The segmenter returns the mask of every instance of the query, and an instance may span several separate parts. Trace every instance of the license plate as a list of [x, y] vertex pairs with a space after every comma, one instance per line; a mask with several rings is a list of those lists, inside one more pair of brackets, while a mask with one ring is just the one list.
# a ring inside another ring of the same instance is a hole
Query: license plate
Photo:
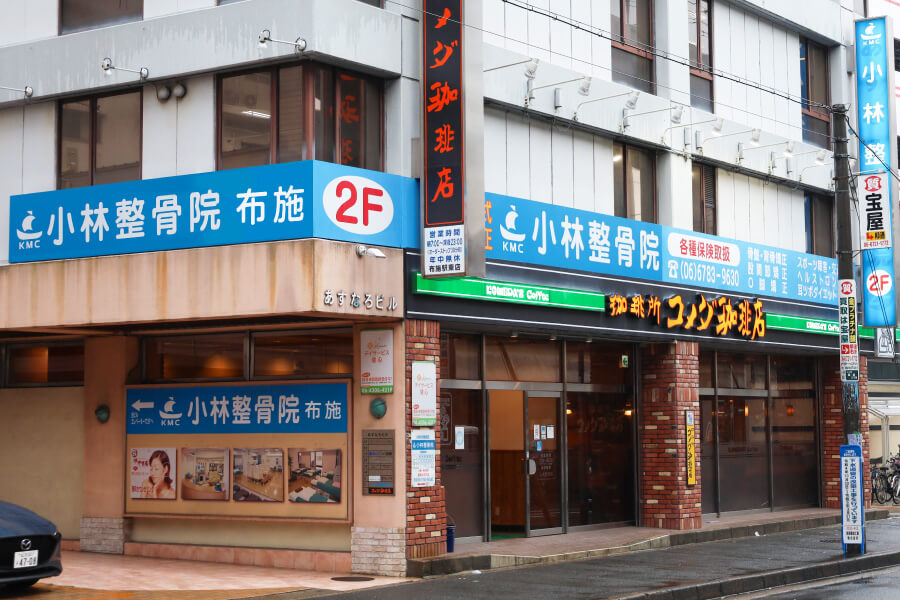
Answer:
[[14, 561], [13, 568], [28, 568], [37, 566], [38, 562], [38, 550], [33, 550], [29, 551], [14, 552]]

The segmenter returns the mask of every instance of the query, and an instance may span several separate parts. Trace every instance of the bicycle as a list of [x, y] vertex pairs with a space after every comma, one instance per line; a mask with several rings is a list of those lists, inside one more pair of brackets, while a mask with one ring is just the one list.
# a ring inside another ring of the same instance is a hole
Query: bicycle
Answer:
[[[897, 496], [894, 495], [892, 487], [887, 475], [887, 467], [883, 466], [878, 466], [877, 459], [870, 459], [871, 499], [879, 504], [886, 504], [892, 497], [897, 503]], [[895, 483], [900, 481], [900, 477], [897, 477]]]

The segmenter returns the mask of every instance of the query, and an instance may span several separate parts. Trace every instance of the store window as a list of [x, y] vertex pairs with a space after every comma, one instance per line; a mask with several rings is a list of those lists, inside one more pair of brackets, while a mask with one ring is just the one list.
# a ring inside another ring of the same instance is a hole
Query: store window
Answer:
[[559, 382], [561, 377], [559, 344], [538, 339], [486, 337], [485, 342], [485, 379], [491, 381]]
[[652, 152], [623, 144], [613, 143], [614, 204], [615, 216], [648, 222], [656, 222], [655, 155]]
[[612, 64], [612, 80], [652, 94], [654, 89], [653, 56], [651, 52], [653, 44], [652, 9], [650, 0], [611, 0]]
[[5, 381], [9, 387], [25, 386], [72, 385], [83, 385], [84, 377], [84, 346], [81, 342], [72, 344], [44, 345], [11, 345], [7, 347], [6, 374]]
[[191, 335], [151, 338], [145, 339], [143, 344], [144, 362], [144, 379], [151, 382], [166, 381], [209, 380], [236, 380], [245, 378], [245, 334], [215, 334], [213, 335]]
[[253, 374], [254, 378], [331, 377], [353, 377], [353, 339], [351, 330], [292, 333], [255, 333], [252, 340], [253, 364]]
[[136, 91], [59, 103], [58, 189], [63, 189], [137, 180], [141, 179], [142, 101], [140, 92]]
[[830, 148], [830, 115], [826, 107], [829, 103], [828, 80], [827, 49], [821, 45], [801, 37], [800, 47], [801, 97], [804, 101], [802, 105], [802, 120], [803, 140], [824, 148]]
[[312, 159], [377, 170], [381, 168], [382, 124], [382, 93], [380, 83], [368, 78], [326, 66], [306, 63], [295, 65], [221, 77], [219, 81], [219, 100], [218, 169], [228, 169]]
[[692, 167], [693, 231], [715, 235], [717, 231], [716, 175], [715, 167], [695, 163]]
[[834, 235], [833, 204], [830, 198], [811, 194], [807, 194], [805, 198], [806, 246], [807, 253], [828, 257], [834, 257]]
[[481, 376], [481, 337], [477, 335], [470, 335], [450, 333], [443, 333], [442, 338], [442, 347], [447, 349], [447, 356], [446, 363], [441, 367], [445, 379], [471, 380], [479, 380]]
[[60, 34], [70, 33], [127, 22], [141, 20], [143, 16], [143, 0], [60, 0]]
[[688, 0], [689, 44], [691, 105], [710, 112], [714, 111], [713, 100], [713, 83], [710, 27], [711, 19], [710, 10], [711, 6], [709, 0]]

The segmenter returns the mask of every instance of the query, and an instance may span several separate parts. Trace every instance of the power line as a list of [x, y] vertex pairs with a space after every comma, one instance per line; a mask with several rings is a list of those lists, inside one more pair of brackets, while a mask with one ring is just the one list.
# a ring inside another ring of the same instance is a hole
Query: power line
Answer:
[[853, 128], [850, 123], [849, 116], [845, 115], [844, 116], [847, 121], [848, 129], [857, 139], [881, 164], [887, 171], [887, 172], [897, 180], [900, 181], [900, 177], [893, 170], [869, 144], [865, 142]]

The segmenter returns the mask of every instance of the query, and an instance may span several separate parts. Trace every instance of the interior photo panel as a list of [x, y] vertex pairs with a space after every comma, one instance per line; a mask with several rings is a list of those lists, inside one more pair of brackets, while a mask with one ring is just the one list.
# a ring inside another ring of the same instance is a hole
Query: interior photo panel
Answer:
[[283, 450], [279, 448], [234, 448], [234, 501], [272, 501], [279, 502], [284, 500], [284, 482], [283, 471], [284, 459]]
[[230, 479], [229, 460], [229, 450], [225, 448], [183, 448], [181, 452], [181, 469], [182, 473], [181, 488], [181, 497], [185, 500], [214, 500], [225, 501], [229, 499], [229, 483]]
[[291, 502], [330, 503], [340, 503], [342, 499], [341, 449], [312, 449], [288, 448], [289, 477], [288, 482], [288, 498]]

